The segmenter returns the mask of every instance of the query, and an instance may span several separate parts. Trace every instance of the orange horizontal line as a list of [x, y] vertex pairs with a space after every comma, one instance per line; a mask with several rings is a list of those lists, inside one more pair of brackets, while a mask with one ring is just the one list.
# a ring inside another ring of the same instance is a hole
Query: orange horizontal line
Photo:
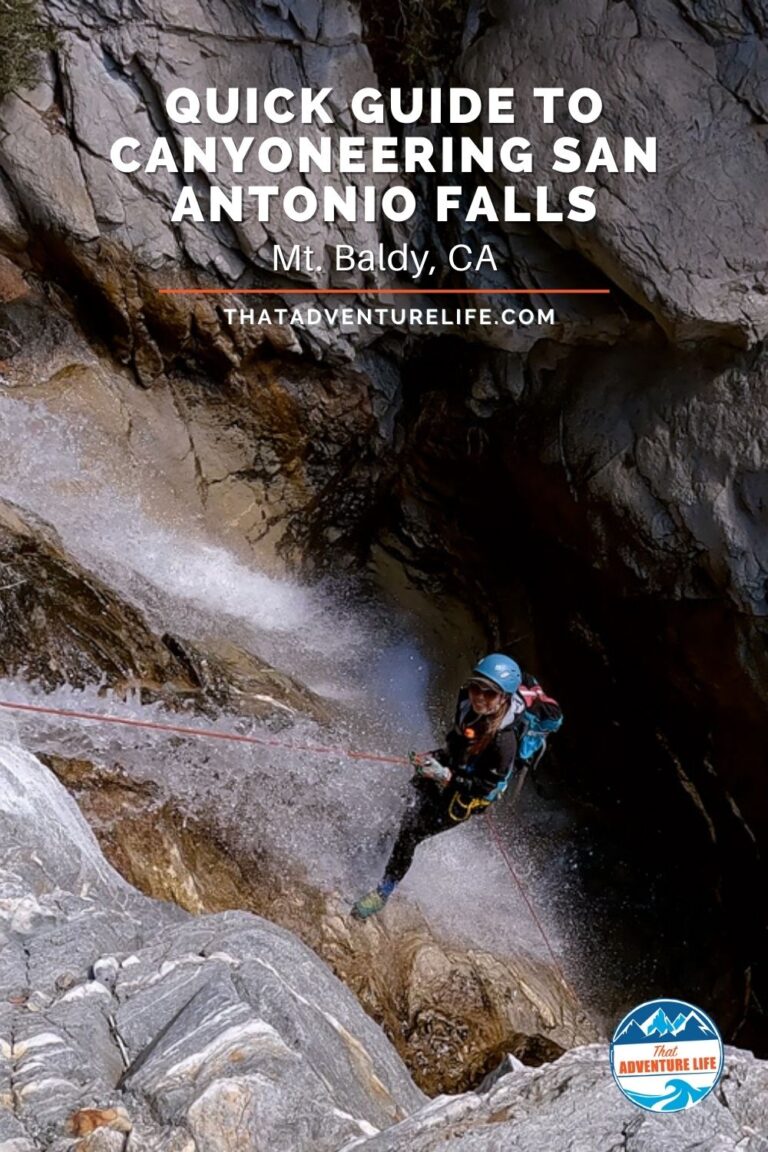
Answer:
[[510, 289], [454, 288], [420, 289], [400, 288], [200, 288], [160, 288], [160, 294], [175, 295], [240, 295], [245, 294], [286, 296], [291, 295], [390, 295], [405, 294], [413, 296], [422, 295], [432, 296], [452, 294], [465, 295], [609, 295], [611, 289], [589, 288], [524, 288]]

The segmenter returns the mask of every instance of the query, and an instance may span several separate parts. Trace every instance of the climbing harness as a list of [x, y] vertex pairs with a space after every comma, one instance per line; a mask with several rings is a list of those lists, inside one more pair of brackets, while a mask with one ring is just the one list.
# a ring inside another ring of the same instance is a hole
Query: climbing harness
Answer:
[[448, 809], [449, 818], [456, 823], [460, 823], [466, 820], [476, 811], [490, 806], [493, 802], [493, 800], [482, 798], [471, 798], [465, 801], [462, 796], [459, 790], [456, 790], [451, 798]]

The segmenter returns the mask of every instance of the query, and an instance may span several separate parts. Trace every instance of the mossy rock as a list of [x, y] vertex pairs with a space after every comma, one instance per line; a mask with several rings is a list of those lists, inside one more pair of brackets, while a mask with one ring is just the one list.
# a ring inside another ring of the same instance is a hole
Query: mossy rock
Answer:
[[34, 86], [38, 78], [39, 54], [53, 48], [55, 43], [54, 32], [40, 17], [36, 0], [0, 0], [0, 100], [9, 93], [21, 88]]

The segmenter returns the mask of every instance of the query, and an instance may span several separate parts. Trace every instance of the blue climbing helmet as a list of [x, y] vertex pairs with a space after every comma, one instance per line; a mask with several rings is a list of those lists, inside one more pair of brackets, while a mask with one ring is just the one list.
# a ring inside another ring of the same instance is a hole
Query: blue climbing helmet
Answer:
[[511, 694], [517, 691], [522, 681], [522, 672], [516, 661], [506, 655], [498, 653], [493, 653], [484, 657], [475, 665], [470, 682], [476, 677], [494, 684], [504, 693]]

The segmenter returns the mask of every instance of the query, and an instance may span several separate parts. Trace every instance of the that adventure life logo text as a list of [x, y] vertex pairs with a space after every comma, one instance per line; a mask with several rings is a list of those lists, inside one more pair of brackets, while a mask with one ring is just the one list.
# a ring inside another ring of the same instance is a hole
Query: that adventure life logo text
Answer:
[[723, 1063], [723, 1045], [719, 1034], [711, 1019], [700, 1009], [686, 1002], [674, 1000], [654, 1000], [639, 1005], [624, 1017], [615, 1030], [611, 1043], [611, 1068], [619, 1089], [636, 1105], [655, 1112], [672, 1112], [687, 1109], [702, 1100], [716, 1085], [721, 1075]]

